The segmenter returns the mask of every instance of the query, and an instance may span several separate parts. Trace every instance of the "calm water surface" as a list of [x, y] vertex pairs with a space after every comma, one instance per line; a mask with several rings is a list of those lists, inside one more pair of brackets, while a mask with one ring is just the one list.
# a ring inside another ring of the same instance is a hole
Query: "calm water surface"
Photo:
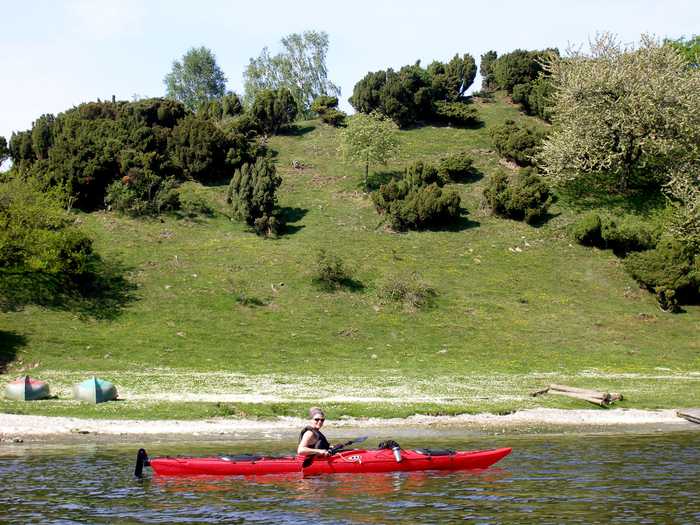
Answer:
[[[513, 446], [513, 454], [487, 471], [446, 473], [400, 473], [361, 475], [334, 475], [318, 477], [198, 478], [154, 478], [148, 468], [146, 480], [133, 479], [133, 465], [137, 445], [83, 445], [46, 449], [0, 445], [0, 523], [278, 523], [355, 524], [392, 523], [700, 523], [700, 431], [649, 435], [552, 435], [451, 438], [438, 442], [418, 437], [400, 439], [405, 448], [434, 445], [465, 449]], [[267, 441], [256, 443], [154, 443], [146, 447], [152, 456], [171, 454], [239, 453], [246, 451], [284, 453], [295, 445], [288, 441]]]

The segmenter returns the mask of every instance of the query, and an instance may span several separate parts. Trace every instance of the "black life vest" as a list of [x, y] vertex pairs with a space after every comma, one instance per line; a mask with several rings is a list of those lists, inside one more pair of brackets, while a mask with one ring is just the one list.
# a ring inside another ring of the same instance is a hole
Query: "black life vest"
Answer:
[[314, 435], [316, 439], [314, 447], [309, 447], [312, 448], [327, 450], [330, 449], [330, 444], [324, 435], [318, 430], [312, 427], [308, 426], [301, 431], [299, 438], [299, 443], [300, 443], [306, 431], [311, 431]]

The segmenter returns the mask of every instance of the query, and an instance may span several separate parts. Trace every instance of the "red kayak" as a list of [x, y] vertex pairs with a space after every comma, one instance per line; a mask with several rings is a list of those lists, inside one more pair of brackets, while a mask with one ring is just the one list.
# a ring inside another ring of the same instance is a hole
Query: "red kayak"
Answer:
[[182, 476], [213, 475], [217, 476], [282, 474], [299, 472], [305, 475], [313, 475], [333, 473], [366, 473], [400, 471], [444, 470], [449, 471], [487, 468], [511, 453], [511, 447], [490, 450], [472, 451], [433, 450], [426, 449], [410, 450], [401, 450], [399, 455], [390, 449], [352, 450], [345, 450], [328, 457], [315, 457], [310, 461], [303, 456], [270, 457], [245, 455], [239, 456], [195, 457], [164, 457], [149, 459], [144, 449], [140, 449], [137, 457], [136, 476], [141, 477], [143, 466], [150, 466], [157, 475], [170, 476]]

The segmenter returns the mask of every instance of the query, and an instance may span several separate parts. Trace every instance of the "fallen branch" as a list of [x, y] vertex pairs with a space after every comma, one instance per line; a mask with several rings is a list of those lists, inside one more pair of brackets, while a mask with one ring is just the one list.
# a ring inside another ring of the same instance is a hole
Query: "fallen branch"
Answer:
[[534, 392], [530, 395], [534, 397], [547, 393], [555, 394], [584, 400], [602, 407], [606, 407], [616, 401], [624, 399], [622, 394], [597, 391], [588, 389], [553, 384], [548, 387]]
[[700, 409], [687, 409], [683, 410], [678, 410], [676, 415], [687, 420], [693, 423], [700, 424]]

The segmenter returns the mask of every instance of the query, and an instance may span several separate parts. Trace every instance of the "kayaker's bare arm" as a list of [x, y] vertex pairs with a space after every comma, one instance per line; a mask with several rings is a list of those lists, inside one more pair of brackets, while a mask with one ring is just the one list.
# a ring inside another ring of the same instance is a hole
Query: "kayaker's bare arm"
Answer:
[[320, 449], [313, 448], [309, 446], [314, 436], [314, 434], [310, 431], [306, 431], [303, 436], [300, 442], [297, 450], [297, 454], [302, 455], [316, 455], [327, 456], [330, 454], [328, 450]]

